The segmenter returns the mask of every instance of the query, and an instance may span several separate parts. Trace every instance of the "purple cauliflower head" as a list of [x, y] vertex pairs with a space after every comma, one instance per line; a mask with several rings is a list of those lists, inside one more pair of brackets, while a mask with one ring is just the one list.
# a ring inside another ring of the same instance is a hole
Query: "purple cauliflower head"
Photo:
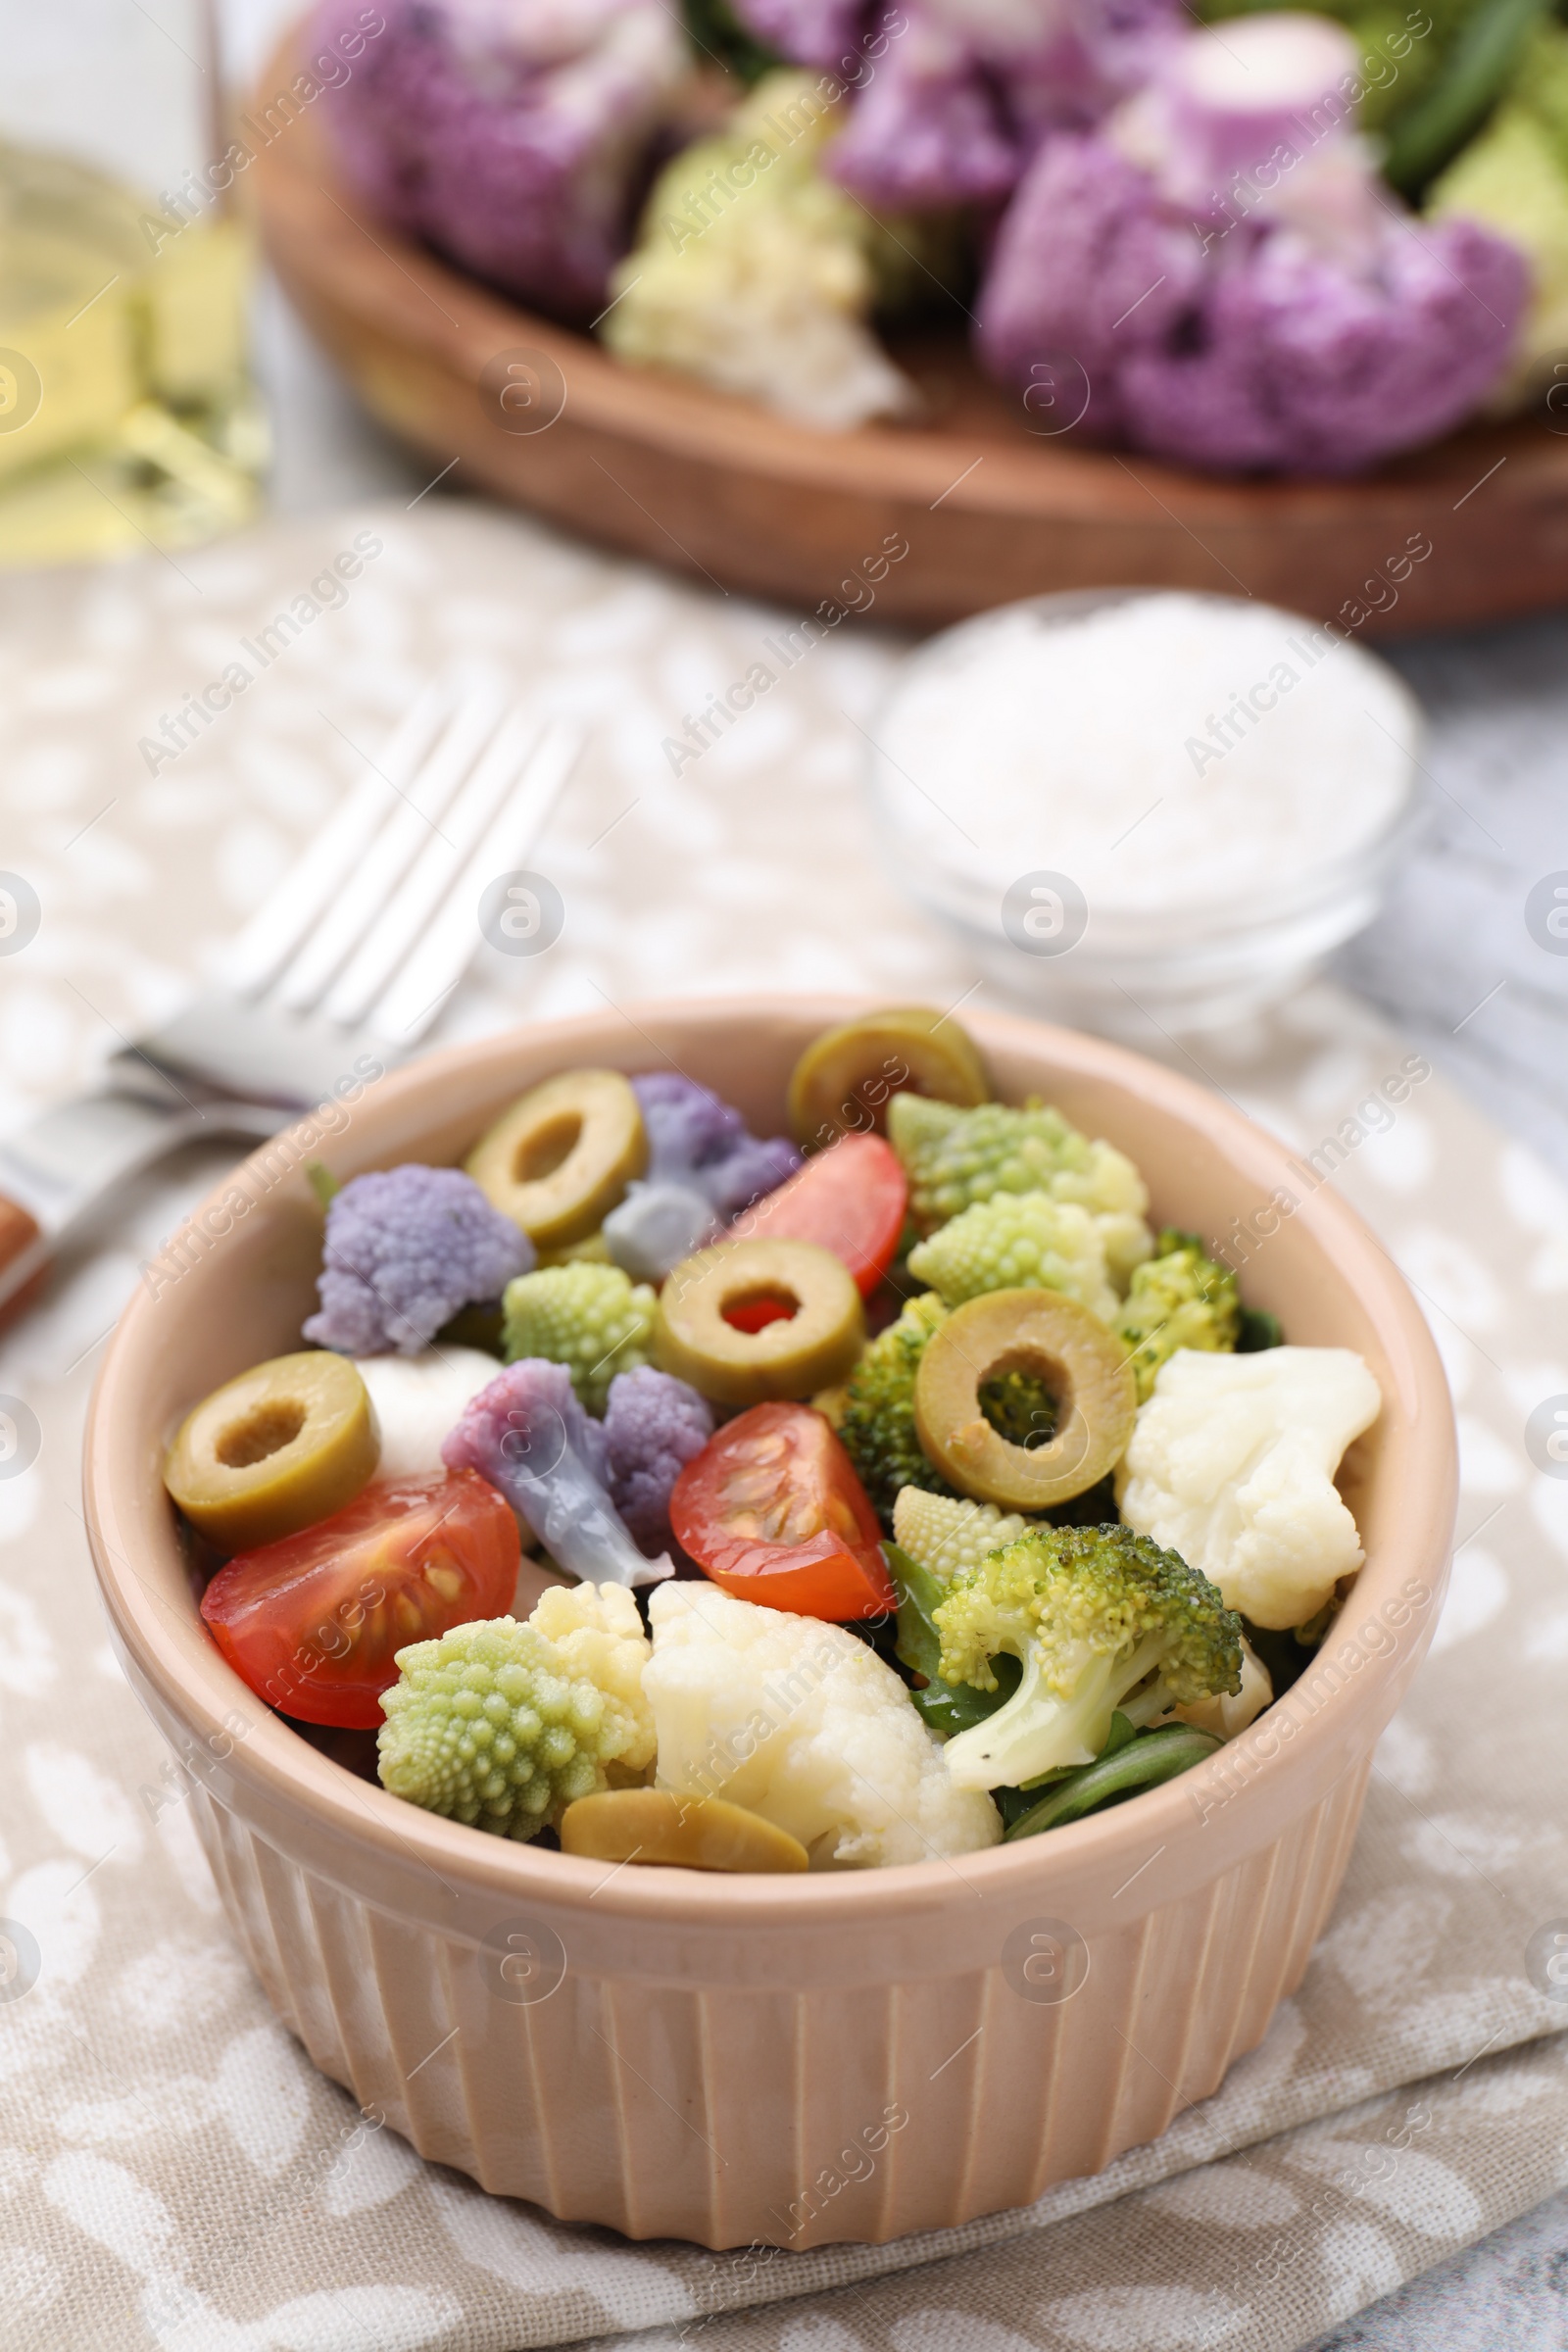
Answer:
[[691, 1386], [668, 1374], [645, 1367], [617, 1376], [611, 1384], [603, 1432], [607, 1444], [612, 1496], [641, 1549], [652, 1554], [663, 1551], [670, 1544], [669, 1497], [682, 1468], [705, 1448], [713, 1432], [713, 1416], [710, 1405]]
[[855, 94], [849, 122], [825, 158], [829, 173], [870, 204], [891, 210], [997, 202], [1013, 188], [1044, 135], [1054, 127], [1090, 125], [1147, 76], [1181, 19], [1181, 0], [739, 0], [738, 11], [756, 33], [793, 60], [832, 74]]
[[610, 1452], [606, 1427], [588, 1414], [576, 1396], [567, 1368], [538, 1357], [511, 1364], [469, 1400], [460, 1421], [444, 1441], [441, 1454], [447, 1469], [471, 1468], [497, 1488], [561, 1568], [584, 1581], [631, 1586], [660, 1580], [672, 1572], [668, 1556], [651, 1560], [637, 1547], [610, 1494]]
[[1354, 135], [1339, 81], [1354, 45], [1327, 21], [1280, 16], [1226, 22], [1223, 46], [1207, 32], [1187, 36], [1159, 77], [1098, 131], [1057, 136], [1045, 145], [1008, 207], [977, 303], [979, 352], [992, 372], [1032, 395], [1066, 378], [1080, 390], [1082, 431], [1205, 468], [1348, 473], [1446, 432], [1471, 412], [1505, 368], [1528, 295], [1526, 267], [1510, 245], [1471, 222], [1416, 223], [1379, 184], [1373, 160]]
[[304, 1323], [305, 1339], [350, 1356], [417, 1352], [464, 1306], [498, 1298], [512, 1278], [529, 1270], [535, 1257], [532, 1245], [512, 1220], [494, 1208], [476, 1183], [460, 1170], [410, 1164], [353, 1179], [336, 1195], [327, 1211], [323, 1269], [318, 1284], [321, 1309]]
[[[525, 300], [570, 315], [593, 311], [604, 301], [610, 270], [624, 249], [647, 150], [690, 63], [677, 13], [659, 0], [383, 0], [384, 29], [363, 43], [350, 77], [331, 93], [326, 110], [345, 173], [383, 220], [431, 243], [466, 268]], [[315, 24], [323, 41], [361, 25], [360, 0], [324, 0]]]

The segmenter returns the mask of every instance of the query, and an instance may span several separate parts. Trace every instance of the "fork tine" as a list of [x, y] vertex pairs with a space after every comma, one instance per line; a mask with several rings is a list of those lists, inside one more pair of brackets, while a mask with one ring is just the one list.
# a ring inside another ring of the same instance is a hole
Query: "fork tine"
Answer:
[[278, 1004], [292, 1011], [314, 1008], [343, 963], [379, 917], [410, 864], [431, 837], [440, 840], [443, 814], [498, 720], [500, 697], [487, 691], [466, 696], [458, 706], [444, 733], [400, 797], [402, 805], [380, 830], [281, 976], [276, 993]]
[[380, 773], [369, 767], [283, 878], [259, 906], [231, 946], [223, 969], [224, 982], [238, 996], [253, 996], [268, 988], [359, 859], [384, 818], [387, 778], [402, 790], [416, 772], [448, 716], [453, 699], [449, 686], [427, 686], [400, 720], [379, 759]]
[[558, 721], [547, 727], [513, 792], [501, 806], [431, 923], [378, 1003], [369, 1009], [368, 1026], [374, 1033], [395, 1043], [413, 1045], [424, 1032], [467, 965], [478, 943], [477, 903], [487, 883], [515, 866], [538, 838], [583, 749], [583, 731]]
[[510, 796], [541, 732], [538, 720], [514, 708], [502, 720], [501, 726], [443, 820], [442, 836], [428, 836], [399, 887], [326, 997], [323, 1009], [328, 1018], [349, 1025], [362, 1021], [415, 943], [461, 868], [483, 836], [502, 799]]

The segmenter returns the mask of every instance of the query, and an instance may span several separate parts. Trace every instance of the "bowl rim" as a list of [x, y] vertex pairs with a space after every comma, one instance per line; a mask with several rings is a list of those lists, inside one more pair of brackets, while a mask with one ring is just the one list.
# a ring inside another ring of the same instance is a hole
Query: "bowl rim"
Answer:
[[[848, 1929], [893, 1910], [938, 1912], [984, 1894], [1017, 1894], [1056, 1876], [1119, 1874], [1141, 1846], [1163, 1851], [1195, 1818], [1185, 1776], [1043, 1838], [912, 1864], [758, 1879], [655, 1866], [605, 1875], [604, 1865], [494, 1837], [417, 1808], [349, 1772], [295, 1734], [233, 1673], [203, 1630], [194, 1604], [178, 1624], [135, 1565], [135, 1553], [164, 1540], [139, 1507], [128, 1454], [116, 1455], [116, 1422], [133, 1401], [136, 1353], [148, 1341], [157, 1298], [143, 1286], [115, 1325], [92, 1390], [83, 1446], [83, 1518], [112, 1635], [140, 1686], [263, 1800], [374, 1852], [388, 1864], [416, 1862], [477, 1896], [531, 1900], [538, 1910], [593, 1910], [600, 1919], [700, 1928]], [[1287, 1816], [1312, 1803], [1307, 1761], [1324, 1787], [1355, 1762], [1354, 1752], [1333, 1756], [1374, 1693], [1415, 1667], [1440, 1606], [1458, 1493], [1451, 1401], [1438, 1351], [1416, 1300], [1389, 1254], [1355, 1211], [1325, 1185], [1299, 1205], [1295, 1216], [1353, 1285], [1426, 1433], [1434, 1457], [1388, 1541], [1360, 1572], [1371, 1595], [1443, 1555], [1408, 1637], [1370, 1657], [1268, 1753], [1251, 1756], [1236, 1815], [1262, 1801], [1276, 1810], [1285, 1777], [1300, 1775], [1300, 1803], [1286, 1799]], [[1060, 1071], [1139, 1097], [1205, 1136], [1237, 1172], [1273, 1190], [1290, 1159], [1289, 1148], [1209, 1090], [1113, 1042], [1011, 1013], [966, 1012], [978, 1045], [1049, 1057]], [[606, 1014], [592, 1013], [497, 1031], [420, 1055], [372, 1083], [364, 1102], [377, 1113], [411, 1107], [450, 1076], [515, 1059], [518, 1048], [551, 1055], [591, 1035], [602, 1054]], [[705, 1019], [719, 1028], [797, 1012], [823, 1029], [893, 1001], [886, 996], [768, 992], [739, 997], [689, 996], [639, 1001], [615, 1010], [644, 1035], [661, 1021]], [[221, 1201], [238, 1171], [228, 1170], [190, 1214]], [[278, 1146], [274, 1136], [240, 1165], [249, 1166]]]

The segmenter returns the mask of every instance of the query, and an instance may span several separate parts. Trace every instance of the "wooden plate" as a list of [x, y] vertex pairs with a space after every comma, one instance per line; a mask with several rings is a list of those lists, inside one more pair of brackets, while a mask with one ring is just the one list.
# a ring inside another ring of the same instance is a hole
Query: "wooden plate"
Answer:
[[[1250, 595], [1378, 636], [1488, 620], [1568, 601], [1568, 441], [1539, 419], [1476, 428], [1354, 482], [1225, 482], [1033, 432], [1021, 404], [979, 374], [957, 335], [900, 342], [895, 354], [926, 392], [930, 423], [825, 434], [797, 427], [753, 405], [680, 379], [624, 368], [592, 339], [517, 308], [369, 217], [336, 177], [324, 121], [330, 96], [261, 152], [254, 168], [263, 241], [284, 287], [374, 415], [463, 487], [488, 490], [605, 544], [709, 581], [808, 609], [830, 597], [902, 624], [935, 626], [1028, 594], [1112, 585], [1157, 585]], [[299, 66], [285, 43], [264, 86], [284, 89]], [[880, 576], [883, 549], [907, 545]]]

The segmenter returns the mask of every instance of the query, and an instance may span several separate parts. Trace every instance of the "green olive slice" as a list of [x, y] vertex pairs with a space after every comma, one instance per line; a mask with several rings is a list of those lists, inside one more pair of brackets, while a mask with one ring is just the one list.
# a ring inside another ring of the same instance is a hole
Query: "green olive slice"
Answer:
[[885, 1131], [887, 1102], [892, 1095], [905, 1090], [970, 1108], [989, 1100], [990, 1087], [979, 1054], [967, 1034], [950, 1017], [927, 1007], [894, 1007], [858, 1018], [824, 1033], [808, 1048], [795, 1066], [787, 1095], [787, 1120], [796, 1142], [808, 1147], [829, 1144], [850, 1129]]
[[806, 1848], [795, 1838], [750, 1810], [720, 1798], [684, 1795], [655, 1788], [605, 1791], [580, 1798], [565, 1807], [558, 1829], [563, 1852], [607, 1862], [674, 1865], [711, 1871], [747, 1873], [802, 1872], [809, 1866]]
[[187, 1416], [168, 1452], [164, 1476], [171, 1497], [197, 1528], [231, 1554], [271, 1543], [331, 1515], [351, 1501], [374, 1473], [381, 1447], [369, 1396], [354, 1362], [333, 1352], [312, 1349], [265, 1361], [216, 1390]]
[[[1129, 1348], [1085, 1307], [1059, 1293], [1030, 1289], [992, 1292], [958, 1306], [934, 1333], [921, 1357], [913, 1398], [919, 1445], [933, 1464], [964, 1494], [1008, 1510], [1038, 1513], [1093, 1487], [1120, 1458], [1131, 1437], [1138, 1404]], [[1008, 1442], [986, 1419], [978, 1397], [983, 1383], [1015, 1370], [1043, 1376], [1057, 1401], [1057, 1427], [1049, 1442], [1028, 1449]]]
[[[762, 1237], [713, 1245], [675, 1266], [662, 1289], [653, 1340], [654, 1356], [659, 1367], [685, 1380], [711, 1400], [742, 1406], [772, 1399], [805, 1398], [843, 1380], [858, 1357], [864, 1339], [863, 1312], [858, 1287], [840, 1259], [816, 1244]], [[726, 1311], [765, 1300], [778, 1300], [788, 1311], [757, 1330], [743, 1330], [726, 1320]]]
[[470, 1152], [464, 1166], [497, 1208], [514, 1219], [541, 1250], [556, 1250], [592, 1234], [647, 1165], [648, 1148], [640, 1107], [627, 1079], [612, 1070], [584, 1069], [565, 1073], [542, 1083], [511, 1106]]

